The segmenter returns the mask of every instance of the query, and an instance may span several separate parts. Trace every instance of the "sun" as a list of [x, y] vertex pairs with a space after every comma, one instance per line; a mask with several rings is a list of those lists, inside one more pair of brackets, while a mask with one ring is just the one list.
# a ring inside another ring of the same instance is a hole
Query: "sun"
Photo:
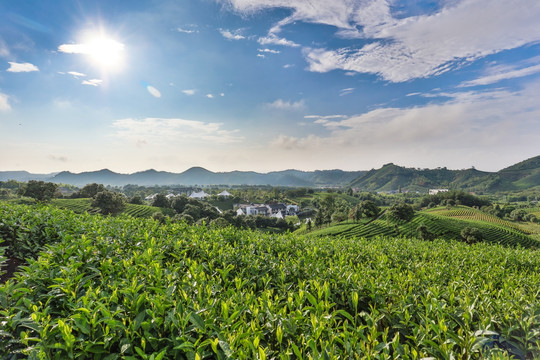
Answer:
[[109, 37], [103, 37], [99, 37], [91, 38], [86, 44], [86, 52], [93, 63], [100, 67], [108, 69], [112, 69], [120, 67], [123, 61], [124, 49], [124, 44], [121, 43]]

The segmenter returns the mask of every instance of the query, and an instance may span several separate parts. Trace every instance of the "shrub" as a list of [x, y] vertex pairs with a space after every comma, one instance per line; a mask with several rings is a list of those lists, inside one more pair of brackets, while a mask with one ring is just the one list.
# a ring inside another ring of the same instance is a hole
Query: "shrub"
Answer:
[[472, 227], [466, 227], [461, 231], [461, 235], [463, 239], [466, 243], [471, 244], [476, 243], [482, 241], [483, 237], [482, 233], [478, 228]]

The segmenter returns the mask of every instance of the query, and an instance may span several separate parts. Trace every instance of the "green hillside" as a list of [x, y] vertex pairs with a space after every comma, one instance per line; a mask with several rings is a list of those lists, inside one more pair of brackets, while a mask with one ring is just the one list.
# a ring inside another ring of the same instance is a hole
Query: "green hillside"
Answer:
[[426, 226], [428, 230], [439, 238], [450, 240], [461, 240], [461, 231], [466, 227], [476, 227], [482, 232], [485, 242], [514, 246], [520, 246], [530, 248], [540, 248], [540, 241], [536, 240], [532, 232], [526, 228], [511, 222], [502, 220], [498, 218], [467, 207], [458, 207], [451, 210], [440, 208], [415, 213], [414, 218], [409, 222], [394, 219], [390, 216], [383, 215], [379, 218], [366, 224], [339, 224], [310, 232], [308, 236], [338, 236], [346, 238], [373, 238], [379, 236], [397, 236], [414, 237], [418, 236], [417, 229], [422, 224]]
[[391, 163], [385, 165], [379, 169], [374, 169], [358, 177], [350, 183], [350, 187], [359, 188], [365, 191], [386, 191], [404, 189], [411, 191], [426, 191], [431, 188], [445, 188], [484, 191], [504, 191], [524, 189], [540, 186], [540, 155], [494, 173], [480, 171], [473, 168], [462, 170], [449, 170], [445, 168], [429, 169], [420, 169], [400, 167]]
[[[91, 199], [81, 198], [83, 199], [55, 199], [51, 201], [51, 204], [60, 208], [70, 210], [76, 213], [84, 213], [82, 212], [96, 213], [97, 211], [91, 207]], [[125, 208], [121, 214], [137, 217], [151, 217], [156, 212], [161, 212], [165, 215], [173, 215], [174, 211], [173, 210], [145, 205], [140, 205], [127, 203]]]

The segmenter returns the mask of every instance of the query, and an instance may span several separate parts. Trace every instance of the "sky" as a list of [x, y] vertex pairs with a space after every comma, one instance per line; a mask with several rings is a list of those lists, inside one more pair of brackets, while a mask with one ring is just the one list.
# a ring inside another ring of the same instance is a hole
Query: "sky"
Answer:
[[534, 0], [394, 0], [111, 0], [1, 0], [0, 5], [0, 171], [24, 170], [36, 173], [95, 171], [106, 168], [123, 174], [152, 169], [179, 173], [197, 165], [212, 171], [248, 170], [265, 172], [289, 169], [310, 170], [322, 169], [369, 170], [388, 163], [417, 168], [477, 169], [494, 172], [540, 153], [540, 1]]

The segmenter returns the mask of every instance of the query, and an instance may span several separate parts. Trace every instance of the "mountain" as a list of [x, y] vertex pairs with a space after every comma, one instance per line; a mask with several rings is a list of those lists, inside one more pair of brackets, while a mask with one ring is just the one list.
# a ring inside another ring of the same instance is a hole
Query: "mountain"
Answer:
[[119, 174], [106, 169], [91, 172], [75, 173], [64, 171], [44, 179], [52, 182], [70, 184], [78, 186], [83, 186], [90, 183], [98, 183], [106, 185], [119, 186], [130, 184], [136, 184], [144, 186], [163, 185], [197, 185], [201, 186], [210, 185], [259, 185], [308, 187], [317, 186], [344, 186], [363, 173], [363, 171], [319, 170], [310, 172], [295, 170], [288, 170], [265, 173], [259, 173], [251, 171], [214, 172], [200, 167], [193, 167], [181, 173], [175, 173], [159, 171], [152, 169], [131, 174]]
[[33, 174], [26, 171], [0, 171], [0, 181], [6, 181], [13, 180], [17, 181], [26, 182], [30, 180], [42, 180], [44, 181], [50, 179], [58, 173], [44, 174]]
[[40, 180], [83, 186], [90, 183], [98, 183], [106, 185], [119, 186], [134, 184], [145, 186], [162, 185], [184, 185], [188, 186], [223, 185], [261, 185], [307, 187], [321, 187], [334, 186], [358, 188], [363, 191], [379, 191], [404, 190], [425, 192], [431, 188], [443, 188], [493, 192], [498, 191], [520, 190], [536, 187], [540, 188], [540, 156], [536, 156], [496, 172], [485, 172], [474, 169], [450, 170], [446, 168], [422, 169], [401, 167], [392, 163], [386, 164], [379, 169], [373, 169], [369, 171], [345, 171], [337, 169], [331, 170], [302, 171], [293, 169], [263, 173], [248, 171], [213, 172], [201, 167], [193, 167], [181, 173], [173, 173], [151, 169], [131, 174], [121, 174], [105, 169], [90, 172], [74, 173], [67, 171], [50, 174], [31, 174], [25, 171], [12, 171], [0, 172], [0, 182], [12, 179], [17, 181]]
[[481, 171], [472, 168], [464, 170], [449, 170], [445, 168], [429, 169], [420, 169], [400, 167], [391, 163], [385, 165], [380, 169], [369, 171], [353, 180], [349, 185], [354, 188], [359, 188], [365, 191], [388, 191], [402, 189], [413, 191], [425, 191], [430, 188], [442, 188], [459, 189], [473, 191], [504, 191], [525, 189], [535, 187], [540, 187], [540, 155], [494, 173]]

